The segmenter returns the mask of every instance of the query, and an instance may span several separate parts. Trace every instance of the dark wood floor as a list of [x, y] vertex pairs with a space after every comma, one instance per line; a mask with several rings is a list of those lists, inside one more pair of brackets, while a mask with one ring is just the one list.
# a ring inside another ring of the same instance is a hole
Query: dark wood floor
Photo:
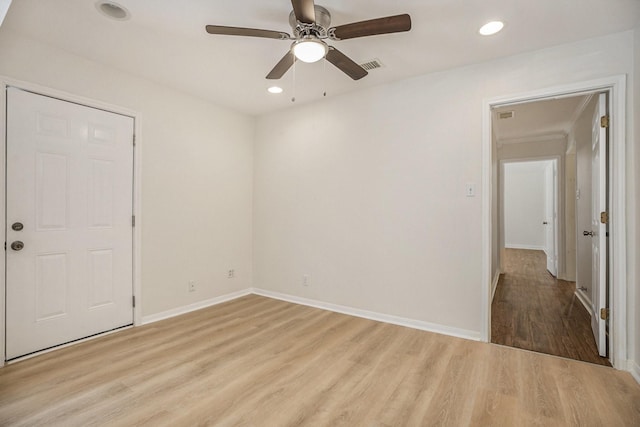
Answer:
[[505, 345], [607, 366], [611, 366], [608, 360], [599, 356], [590, 325], [590, 315], [574, 294], [575, 283], [556, 279], [546, 270], [546, 256], [543, 251], [514, 249], [505, 250], [504, 271], [499, 281], [492, 304], [492, 313], [491, 334], [493, 343]]

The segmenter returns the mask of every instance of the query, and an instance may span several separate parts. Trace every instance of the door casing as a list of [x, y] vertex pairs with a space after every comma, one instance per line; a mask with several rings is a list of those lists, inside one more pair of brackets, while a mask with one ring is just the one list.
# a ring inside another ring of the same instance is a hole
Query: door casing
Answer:
[[[2, 87], [2, 93], [0, 97], [0, 176], [6, 177], [6, 125], [7, 87], [10, 86], [34, 93], [99, 109], [131, 117], [134, 119], [134, 135], [135, 133], [133, 184], [133, 209], [136, 220], [133, 236], [133, 290], [136, 303], [134, 310], [134, 326], [140, 325], [142, 320], [141, 297], [141, 235], [142, 213], [140, 200], [141, 190], [141, 131], [141, 121], [140, 114], [132, 110], [50, 88], [31, 83], [0, 76], [0, 83]], [[6, 280], [6, 259], [4, 255], [0, 259], [0, 367], [4, 366], [6, 358], [5, 346], [6, 342], [5, 331], [6, 313]], [[6, 224], [6, 185], [2, 184], [0, 188], [0, 223]]]
[[[551, 261], [549, 261], [549, 254], [547, 251], [547, 269], [555, 278], [560, 277], [559, 272], [559, 254], [560, 252], [558, 242], [558, 230], [560, 198], [559, 197], [559, 181], [558, 165], [559, 161], [555, 160], [547, 167], [551, 167], [551, 177], [545, 170], [545, 219], [547, 223], [547, 228], [551, 228], [551, 230], [545, 230], [545, 245], [548, 250], [551, 246]], [[549, 213], [549, 201], [552, 204]], [[551, 262], [552, 270], [548, 270]], [[549, 186], [549, 179], [552, 181]], [[551, 197], [548, 196], [551, 191]]]
[[608, 92], [610, 105], [609, 190], [610, 199], [608, 209], [611, 223], [609, 247], [610, 253], [609, 277], [610, 325], [610, 361], [615, 368], [627, 370], [627, 285], [626, 258], [627, 254], [626, 241], [626, 166], [625, 162], [626, 142], [626, 74], [601, 79], [567, 84], [530, 92], [485, 99], [483, 103], [482, 120], [483, 125], [482, 148], [482, 256], [481, 340], [490, 343], [492, 280], [492, 261], [494, 256], [492, 248], [497, 231], [492, 224], [493, 197], [498, 197], [493, 191], [493, 162], [498, 160], [493, 158], [491, 111], [495, 108], [516, 104], [561, 97], [573, 96], [595, 92]]

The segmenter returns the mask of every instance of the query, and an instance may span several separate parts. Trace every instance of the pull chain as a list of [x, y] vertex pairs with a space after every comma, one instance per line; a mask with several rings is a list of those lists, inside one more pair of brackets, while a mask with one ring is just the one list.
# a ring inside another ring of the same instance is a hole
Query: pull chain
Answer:
[[294, 103], [296, 99], [295, 94], [296, 96], [296, 62], [298, 62], [294, 59], [293, 67], [293, 71], [292, 75], [293, 81], [292, 95], [291, 102]]
[[327, 94], [327, 86], [326, 67], [326, 55], [324, 59], [323, 57], [323, 84], [324, 88], [323, 95], [325, 98]]

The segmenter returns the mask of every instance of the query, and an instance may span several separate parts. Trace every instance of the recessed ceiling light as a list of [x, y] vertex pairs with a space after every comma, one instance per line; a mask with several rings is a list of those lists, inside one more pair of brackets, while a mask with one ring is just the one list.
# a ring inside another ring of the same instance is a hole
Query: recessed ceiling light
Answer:
[[280, 87], [276, 86], [272, 86], [267, 89], [268, 91], [269, 92], [273, 94], [279, 94], [283, 92], [283, 89]]
[[115, 2], [108, 0], [100, 0], [94, 4], [98, 11], [102, 14], [106, 16], [111, 19], [123, 21], [130, 19], [130, 12], [126, 8], [119, 4]]
[[479, 29], [479, 33], [486, 36], [495, 34], [502, 30], [504, 26], [504, 23], [500, 21], [491, 21], [484, 25]]

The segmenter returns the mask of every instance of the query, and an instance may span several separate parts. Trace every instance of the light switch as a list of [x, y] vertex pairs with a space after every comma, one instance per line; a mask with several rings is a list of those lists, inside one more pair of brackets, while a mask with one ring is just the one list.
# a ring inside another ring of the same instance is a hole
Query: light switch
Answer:
[[476, 193], [475, 183], [467, 183], [465, 189], [465, 193], [466, 197], [475, 197]]

